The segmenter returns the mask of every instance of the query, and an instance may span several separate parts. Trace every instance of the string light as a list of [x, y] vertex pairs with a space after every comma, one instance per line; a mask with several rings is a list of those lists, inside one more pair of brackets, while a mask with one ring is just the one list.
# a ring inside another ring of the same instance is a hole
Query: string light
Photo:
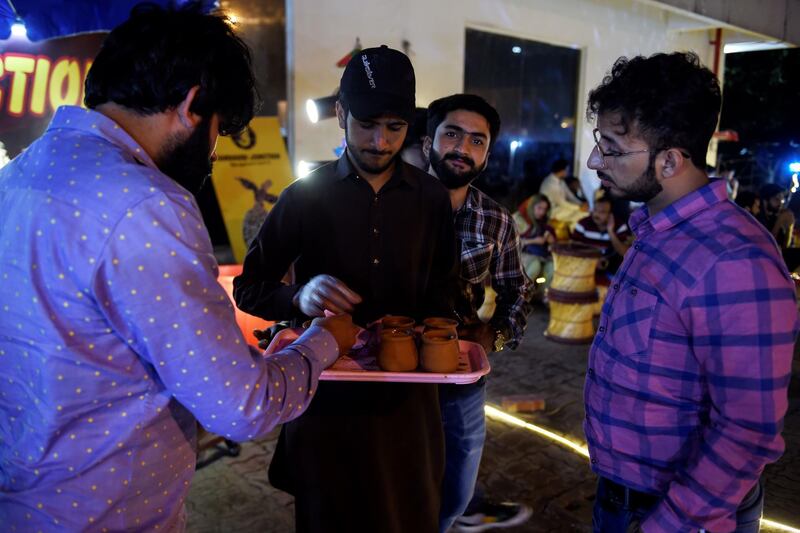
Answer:
[[[487, 404], [484, 408], [486, 416], [490, 419], [504, 422], [515, 426], [520, 427], [549, 439], [559, 444], [588, 459], [590, 456], [587, 448], [585, 444], [570, 439], [540, 426], [525, 421], [507, 413], [491, 405]], [[762, 518], [761, 525], [766, 528], [793, 533], [800, 533], [800, 529], [795, 528], [785, 524]]]

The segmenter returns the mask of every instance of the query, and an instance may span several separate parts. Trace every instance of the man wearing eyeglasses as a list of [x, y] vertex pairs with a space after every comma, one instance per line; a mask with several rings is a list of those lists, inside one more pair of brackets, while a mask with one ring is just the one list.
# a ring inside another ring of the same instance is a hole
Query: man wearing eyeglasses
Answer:
[[709, 179], [704, 170], [707, 147], [717, 122], [721, 101], [718, 79], [691, 52], [619, 59], [601, 85], [589, 93], [588, 116], [596, 120], [595, 143], [587, 164], [615, 197], [646, 203], [629, 218], [636, 240], [611, 284], [590, 353], [585, 390], [585, 429], [593, 470], [600, 476], [593, 518], [595, 532], [758, 531], [764, 496], [759, 480], [763, 467], [779, 458], [785, 446], [779, 432], [786, 409], [794, 338], [798, 328], [793, 284], [771, 234], [727, 199], [724, 180]]

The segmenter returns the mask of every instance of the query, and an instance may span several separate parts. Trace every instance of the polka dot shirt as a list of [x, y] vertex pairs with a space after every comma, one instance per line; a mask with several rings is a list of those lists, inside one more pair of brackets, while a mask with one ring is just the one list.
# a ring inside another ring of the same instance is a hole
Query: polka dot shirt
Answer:
[[301, 415], [312, 398], [323, 362], [339, 356], [331, 334], [314, 327], [283, 352], [266, 359], [247, 346], [236, 324], [231, 303], [216, 279], [217, 269], [208, 235], [192, 195], [161, 173], [141, 147], [113, 121], [94, 111], [67, 106], [60, 108], [44, 135], [0, 171], [0, 463], [0, 522], [4, 531], [73, 530], [183, 530], [183, 505], [195, 467], [195, 430], [197, 421], [210, 431], [239, 442], [267, 433], [277, 424]]

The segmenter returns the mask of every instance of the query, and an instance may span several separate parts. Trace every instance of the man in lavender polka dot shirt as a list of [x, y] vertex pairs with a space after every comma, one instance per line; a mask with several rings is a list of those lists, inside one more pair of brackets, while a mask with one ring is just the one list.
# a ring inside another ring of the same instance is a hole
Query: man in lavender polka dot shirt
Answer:
[[296, 343], [267, 360], [247, 346], [236, 325], [230, 300], [216, 280], [217, 266], [205, 226], [191, 193], [199, 188], [210, 172], [217, 136], [241, 130], [253, 115], [256, 98], [249, 52], [224, 19], [189, 8], [172, 12], [151, 7], [140, 10], [110, 34], [87, 77], [85, 108], [61, 107], [44, 135], [0, 171], [0, 395], [0, 528], [4, 531], [179, 531], [185, 528], [184, 503], [195, 466], [196, 423], [231, 440], [250, 440], [303, 413], [316, 390], [320, 372], [353, 344], [355, 329], [349, 316], [319, 319]]

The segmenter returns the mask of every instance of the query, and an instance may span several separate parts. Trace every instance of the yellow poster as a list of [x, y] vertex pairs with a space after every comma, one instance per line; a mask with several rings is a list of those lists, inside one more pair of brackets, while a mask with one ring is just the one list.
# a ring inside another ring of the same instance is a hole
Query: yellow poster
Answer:
[[250, 123], [246, 131], [236, 138], [220, 137], [217, 146], [217, 159], [213, 168], [212, 180], [234, 256], [238, 263], [242, 263], [251, 239], [255, 237], [263, 221], [282, 190], [294, 180], [277, 117], [255, 117]]

